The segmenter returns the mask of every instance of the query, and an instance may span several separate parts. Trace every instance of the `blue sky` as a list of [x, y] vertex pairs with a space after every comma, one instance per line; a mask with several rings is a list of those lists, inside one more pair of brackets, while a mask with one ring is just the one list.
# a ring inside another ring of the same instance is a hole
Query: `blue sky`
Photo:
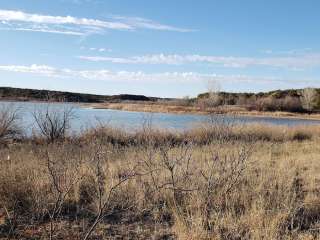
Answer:
[[102, 94], [113, 94], [126, 93], [168, 97], [195, 96], [199, 93], [205, 91], [208, 81], [218, 81], [222, 90], [235, 92], [244, 91], [256, 92], [277, 89], [312, 87], [320, 87], [320, 16], [318, 12], [320, 8], [320, 1], [316, 0], [223, 0], [160, 0], [37, 0], [1, 0], [0, 5], [0, 85], [4, 86], [72, 91]]

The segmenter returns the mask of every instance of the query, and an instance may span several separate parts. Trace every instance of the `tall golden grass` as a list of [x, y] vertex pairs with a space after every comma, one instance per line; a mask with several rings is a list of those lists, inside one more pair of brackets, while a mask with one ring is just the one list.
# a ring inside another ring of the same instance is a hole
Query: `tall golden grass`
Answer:
[[320, 190], [319, 186], [320, 152], [320, 129], [316, 126], [285, 127], [258, 125], [223, 125], [213, 123], [183, 132], [174, 132], [154, 129], [148, 126], [139, 131], [129, 133], [109, 127], [102, 127], [88, 130], [78, 137], [67, 137], [47, 142], [44, 136], [30, 137], [25, 140], [2, 145], [0, 151], [0, 238], [8, 239], [317, 239], [320, 235]]

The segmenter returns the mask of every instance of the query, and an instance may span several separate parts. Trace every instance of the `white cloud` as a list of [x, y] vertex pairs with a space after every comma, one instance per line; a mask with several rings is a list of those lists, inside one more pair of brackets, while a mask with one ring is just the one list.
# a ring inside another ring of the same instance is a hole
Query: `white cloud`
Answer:
[[86, 18], [81, 18], [69, 16], [56, 16], [36, 14], [32, 14], [20, 11], [4, 10], [0, 10], [0, 29], [23, 31], [32, 31], [76, 35], [86, 35], [94, 33], [101, 33], [107, 30], [126, 30], [147, 29], [167, 31], [187, 32], [187, 29], [177, 28], [172, 26], [160, 24], [147, 19], [139, 18], [134, 18], [118, 17], [116, 21], [115, 17], [112, 20], [108, 21]]
[[85, 34], [81, 32], [71, 31], [56, 30], [52, 29], [44, 28], [21, 28], [17, 27], [13, 28], [1, 28], [0, 26], [0, 30], [11, 30], [18, 31], [35, 32], [51, 33], [67, 35], [81, 36], [85, 35]]
[[192, 29], [180, 28], [179, 28], [171, 26], [158, 23], [148, 19], [136, 17], [115, 16], [114, 16], [113, 19], [118, 20], [127, 24], [135, 28], [151, 29], [156, 30], [167, 31], [186, 32], [191, 32], [196, 31]]
[[81, 46], [80, 49], [83, 50], [89, 51], [102, 53], [107, 52], [112, 52], [112, 49], [108, 48], [100, 47], [101, 48], [97, 47], [89, 47]]
[[139, 71], [135, 72], [125, 71], [111, 71], [106, 69], [96, 70], [84, 70], [60, 69], [45, 65], [38, 65], [34, 64], [30, 66], [12, 65], [4, 65], [0, 66], [0, 71], [24, 73], [34, 74], [44, 76], [56, 78], [68, 78], [75, 79], [96, 80], [114, 82], [155, 82], [164, 82], [197, 83], [201, 84], [213, 79], [218, 81], [225, 82], [238, 83], [242, 82], [247, 83], [286, 83], [291, 82], [284, 79], [271, 77], [258, 77], [243, 75], [229, 75], [209, 74], [205, 74], [194, 72], [173, 72], [151, 73], [147, 73]]
[[254, 66], [260, 66], [281, 68], [298, 69], [303, 69], [307, 68], [320, 67], [320, 54], [314, 53], [316, 54], [308, 54], [296, 56], [290, 56], [268, 57], [263, 58], [245, 57], [237, 57], [229, 56], [231, 57], [219, 56], [191, 55], [167, 55], [163, 54], [149, 55], [128, 57], [124, 58], [114, 57], [88, 56], [79, 56], [80, 59], [91, 61], [100, 62], [107, 62], [127, 64], [160, 64], [177, 65], [193, 63], [206, 63], [220, 65], [225, 67], [238, 68]]
[[107, 51], [111, 51], [111, 49], [101, 48], [96, 48], [93, 47], [89, 48], [89, 50], [94, 51], [103, 52]]
[[278, 51], [269, 49], [260, 51], [263, 52], [261, 53], [272, 55], [270, 54], [277, 55], [303, 55], [307, 53], [309, 53], [313, 50], [310, 48], [302, 48], [300, 49], [294, 49], [284, 50]]
[[0, 66], [0, 70], [3, 71], [13, 72], [28, 73], [32, 73], [44, 75], [49, 76], [57, 76], [58, 70], [52, 67], [45, 65], [38, 65], [34, 64], [30, 66], [12, 65], [6, 65]]
[[133, 29], [129, 25], [119, 22], [110, 22], [93, 19], [83, 18], [78, 18], [70, 16], [54, 16], [34, 14], [31, 14], [20, 11], [0, 10], [0, 20], [10, 22], [14, 21], [23, 22], [47, 24], [69, 24], [76, 25], [89, 26], [101, 28], [118, 29]]

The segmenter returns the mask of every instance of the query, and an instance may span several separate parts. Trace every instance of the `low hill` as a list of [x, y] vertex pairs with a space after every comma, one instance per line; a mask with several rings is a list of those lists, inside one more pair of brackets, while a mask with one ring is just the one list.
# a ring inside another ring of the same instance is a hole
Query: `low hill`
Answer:
[[69, 102], [92, 103], [97, 103], [115, 101], [154, 101], [158, 98], [151, 97], [147, 97], [143, 95], [132, 95], [128, 94], [114, 95], [97, 95], [91, 94], [77, 93], [57, 91], [44, 90], [28, 89], [17, 88], [5, 87], [0, 87], [0, 100], [28, 101], [62, 101]]

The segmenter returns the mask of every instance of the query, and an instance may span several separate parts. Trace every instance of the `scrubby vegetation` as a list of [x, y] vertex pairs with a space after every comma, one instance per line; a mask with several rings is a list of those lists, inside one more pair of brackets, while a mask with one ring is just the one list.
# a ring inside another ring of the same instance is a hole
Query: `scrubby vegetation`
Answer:
[[[238, 124], [228, 121], [219, 120], [212, 116], [211, 121], [202, 126], [183, 132], [172, 132], [155, 129], [150, 121], [145, 121], [139, 131], [127, 132], [101, 125], [95, 129], [89, 129], [78, 136], [68, 135], [68, 127], [62, 136], [50, 134], [50, 127], [44, 132], [36, 131], [34, 136], [23, 137], [17, 135], [19, 127], [15, 121], [2, 121], [11, 134], [4, 134], [0, 151], [0, 239], [180, 239], [317, 239], [320, 235], [320, 209], [319, 186], [320, 130], [318, 126], [284, 127]], [[68, 111], [51, 113], [47, 109], [41, 117], [40, 126], [52, 126], [44, 123], [48, 121], [59, 121], [53, 126], [64, 126], [60, 120], [69, 118]], [[2, 119], [17, 119], [16, 111], [2, 113]]]
[[186, 97], [178, 99], [154, 99], [150, 101], [107, 101], [103, 103], [93, 104], [89, 105], [94, 108], [110, 109], [130, 111], [147, 112], [180, 113], [209, 114], [223, 114], [250, 115], [259, 116], [263, 115], [272, 116], [313, 118], [320, 118], [320, 89], [306, 88], [306, 89], [275, 91], [263, 93], [230, 93], [217, 91], [200, 94], [195, 98]]
[[215, 100], [210, 96], [213, 93], [206, 93], [198, 95], [197, 101], [201, 103], [205, 106], [208, 105], [208, 100], [210, 104], [213, 100], [217, 106], [226, 105], [234, 105], [245, 106], [247, 110], [268, 111], [276, 111], [299, 112], [309, 112], [316, 111], [320, 110], [320, 89], [308, 88], [304, 89], [279, 90], [263, 93], [238, 93], [216, 92], [214, 95]]

